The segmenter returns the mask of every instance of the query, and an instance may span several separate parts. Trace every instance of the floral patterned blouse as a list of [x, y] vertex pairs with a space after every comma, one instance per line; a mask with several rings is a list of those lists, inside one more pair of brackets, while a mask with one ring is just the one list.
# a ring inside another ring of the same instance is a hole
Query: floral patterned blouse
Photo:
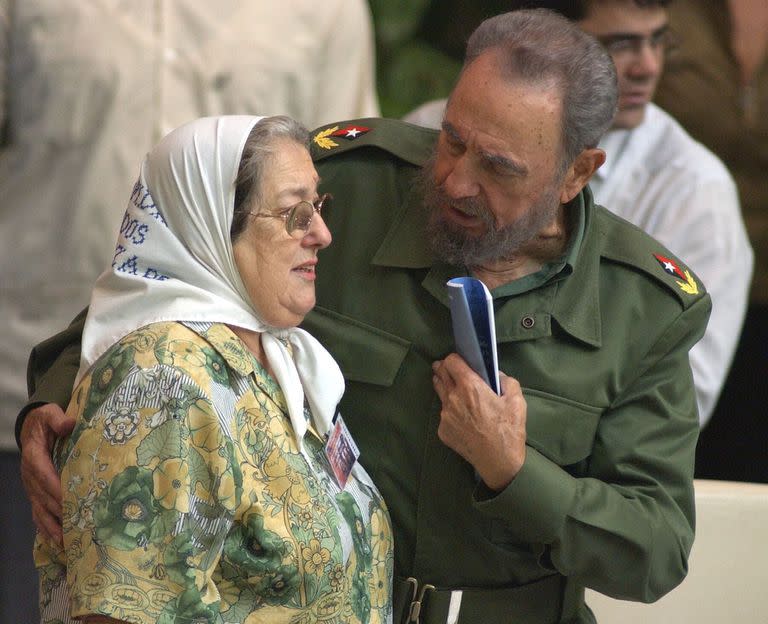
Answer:
[[69, 413], [78, 416], [75, 431], [61, 447], [63, 502], [64, 552], [38, 537], [34, 553], [41, 580], [41, 621], [46, 624], [75, 622], [69, 618], [96, 613], [133, 623], [154, 624], [287, 622], [374, 623], [391, 621], [392, 532], [387, 510], [378, 492], [351, 476], [342, 491], [336, 484], [319, 438], [311, 429], [304, 439], [306, 457], [298, 450], [281, 389], [227, 326], [221, 324], [157, 323], [131, 333], [100, 358], [75, 390]]

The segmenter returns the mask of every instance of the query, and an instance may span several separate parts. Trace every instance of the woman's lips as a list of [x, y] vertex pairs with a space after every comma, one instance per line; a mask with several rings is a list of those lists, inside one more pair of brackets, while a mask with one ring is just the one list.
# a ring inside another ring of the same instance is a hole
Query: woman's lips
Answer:
[[296, 273], [304, 279], [312, 280], [316, 280], [316, 269], [317, 261], [315, 260], [299, 265], [291, 270]]

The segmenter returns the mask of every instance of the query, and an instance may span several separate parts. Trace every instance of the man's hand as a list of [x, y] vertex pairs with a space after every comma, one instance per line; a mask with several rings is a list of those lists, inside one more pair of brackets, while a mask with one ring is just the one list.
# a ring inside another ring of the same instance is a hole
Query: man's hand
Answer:
[[497, 396], [485, 382], [456, 354], [451, 354], [446, 359], [433, 363], [433, 385], [442, 402], [441, 419], [437, 434], [442, 442], [470, 462], [489, 489], [500, 491], [508, 485], [522, 468], [526, 455], [526, 404], [518, 381], [500, 373], [500, 380], [503, 396]]
[[31, 504], [33, 519], [36, 526], [42, 535], [63, 545], [61, 522], [61, 482], [51, 460], [51, 451], [56, 438], [62, 437], [72, 432], [76, 419], [67, 417], [61, 408], [55, 404], [47, 404], [33, 409], [26, 415], [20, 435], [22, 448], [21, 469], [22, 480]]

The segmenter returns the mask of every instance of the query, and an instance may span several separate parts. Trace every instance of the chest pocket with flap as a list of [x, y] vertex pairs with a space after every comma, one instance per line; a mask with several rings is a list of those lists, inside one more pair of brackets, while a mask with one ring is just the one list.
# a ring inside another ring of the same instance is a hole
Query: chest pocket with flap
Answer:
[[565, 466], [574, 464], [588, 457], [591, 453], [598, 424], [603, 410], [601, 408], [584, 404], [537, 390], [523, 389], [527, 405], [527, 439], [529, 444], [558, 465]]
[[409, 341], [333, 311], [317, 306], [305, 319], [302, 327], [311, 333], [331, 353], [338, 363], [346, 380], [353, 382], [368, 383], [386, 387], [392, 385], [410, 347]]

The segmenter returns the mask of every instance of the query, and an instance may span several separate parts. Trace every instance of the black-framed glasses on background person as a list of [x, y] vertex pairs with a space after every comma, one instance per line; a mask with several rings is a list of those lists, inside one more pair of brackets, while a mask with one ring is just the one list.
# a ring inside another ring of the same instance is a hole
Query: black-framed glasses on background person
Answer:
[[[256, 217], [266, 217], [284, 219], [287, 233], [294, 238], [303, 238], [308, 231], [315, 213], [327, 216], [333, 199], [331, 193], [325, 193], [314, 201], [303, 200], [291, 207], [277, 214], [267, 213], [259, 213], [249, 212], [250, 215]], [[324, 209], [326, 214], [321, 213]]]
[[652, 52], [657, 53], [664, 52], [668, 54], [676, 49], [679, 44], [679, 38], [669, 26], [665, 26], [647, 36], [642, 35], [619, 33], [610, 35], [596, 36], [597, 39], [611, 56], [619, 58], [639, 57], [646, 43]]

